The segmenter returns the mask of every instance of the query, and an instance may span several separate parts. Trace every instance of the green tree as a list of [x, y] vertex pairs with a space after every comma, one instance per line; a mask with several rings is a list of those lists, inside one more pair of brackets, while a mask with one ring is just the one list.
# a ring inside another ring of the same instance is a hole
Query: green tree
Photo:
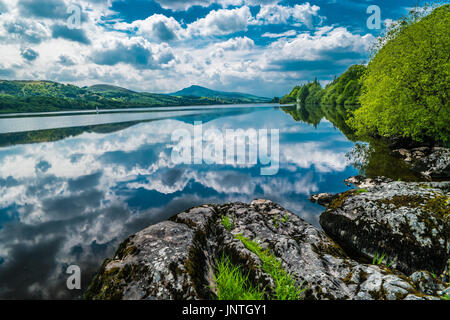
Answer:
[[286, 95], [282, 98], [281, 97], [280, 103], [283, 104], [295, 103], [296, 102], [298, 91], [302, 88], [299, 86], [295, 86], [290, 93]]
[[309, 94], [305, 100], [305, 104], [308, 105], [319, 105], [323, 96], [325, 92], [317, 80], [315, 80], [315, 81], [309, 84], [308, 83], [308, 88]]
[[356, 110], [348, 122], [359, 136], [378, 136], [387, 137], [402, 136], [416, 141], [431, 140], [447, 143], [450, 141], [450, 107], [448, 95], [450, 91], [450, 39], [449, 35], [450, 25], [450, 4], [435, 8], [431, 13], [429, 8], [416, 9], [406, 17], [394, 24], [386, 34], [380, 38], [364, 77], [362, 93], [360, 100], [362, 107]]
[[305, 104], [306, 100], [310, 92], [309, 91], [309, 84], [307, 85], [302, 86], [298, 92], [296, 101], [300, 103], [301, 104]]
[[359, 105], [359, 99], [361, 88], [361, 80], [366, 68], [364, 65], [353, 65], [344, 73], [338, 78], [337, 78], [325, 88], [325, 92], [322, 98], [321, 103], [327, 105]]

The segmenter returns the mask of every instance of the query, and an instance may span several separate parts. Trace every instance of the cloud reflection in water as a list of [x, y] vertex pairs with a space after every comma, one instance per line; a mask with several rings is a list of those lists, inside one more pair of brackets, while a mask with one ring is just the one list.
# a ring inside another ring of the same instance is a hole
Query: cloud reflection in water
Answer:
[[260, 176], [260, 166], [190, 165], [173, 165], [170, 160], [172, 142], [170, 138], [172, 131], [181, 127], [192, 131], [192, 124], [174, 119], [143, 123], [115, 132], [105, 134], [87, 133], [53, 142], [18, 145], [0, 148], [0, 298], [74, 298], [82, 296], [82, 292], [71, 292], [65, 288], [67, 265], [76, 264], [82, 268], [82, 288], [86, 289], [93, 275], [98, 269], [103, 259], [112, 255], [117, 245], [129, 235], [149, 225], [168, 218], [178, 212], [203, 203], [222, 203], [232, 201], [250, 201], [261, 196], [276, 201], [316, 226], [322, 208], [309, 202], [307, 198], [311, 193], [342, 191], [346, 187], [339, 182], [356, 172], [346, 164], [345, 154], [354, 146], [326, 120], [315, 129], [307, 124], [297, 123], [280, 110], [268, 109], [224, 117], [210, 118], [204, 124], [205, 129], [214, 128], [221, 130], [228, 128], [280, 129], [280, 170], [276, 176]]

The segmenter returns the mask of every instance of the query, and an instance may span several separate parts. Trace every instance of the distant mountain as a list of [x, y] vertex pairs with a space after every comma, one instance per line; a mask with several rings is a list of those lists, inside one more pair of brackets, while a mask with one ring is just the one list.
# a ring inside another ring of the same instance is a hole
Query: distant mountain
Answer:
[[229, 100], [235, 101], [235, 103], [255, 103], [262, 102], [260, 103], [269, 102], [272, 100], [271, 98], [261, 97], [249, 94], [237, 92], [225, 92], [212, 90], [207, 88], [195, 85], [193, 85], [177, 92], [168, 94], [172, 96], [187, 97], [204, 97]]

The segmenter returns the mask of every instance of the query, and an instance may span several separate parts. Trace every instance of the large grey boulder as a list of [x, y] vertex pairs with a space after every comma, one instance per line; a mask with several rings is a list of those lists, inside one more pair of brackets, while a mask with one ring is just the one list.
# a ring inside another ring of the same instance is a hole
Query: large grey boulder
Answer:
[[[281, 261], [283, 267], [292, 277], [298, 287], [306, 288], [304, 299], [403, 299], [407, 297], [426, 299], [416, 288], [412, 280], [397, 272], [385, 267], [359, 263], [351, 258], [326, 234], [275, 203], [265, 200], [255, 200], [251, 204], [235, 203], [220, 205], [206, 205], [188, 210], [177, 215], [170, 220], [149, 227], [128, 238], [119, 248], [114, 258], [105, 261], [86, 294], [87, 299], [214, 299], [216, 295], [214, 279], [216, 261], [224, 253], [228, 255], [233, 263], [240, 265], [244, 273], [248, 273], [250, 281], [270, 294], [275, 285], [272, 277], [261, 269], [262, 263], [257, 255], [248, 249], [235, 236], [239, 234], [259, 243], [263, 249], [267, 249]], [[222, 216], [227, 216], [232, 223], [231, 228], [226, 229], [221, 222]]]
[[356, 189], [337, 195], [320, 218], [320, 223], [326, 233], [338, 243], [352, 256], [362, 261], [371, 262], [373, 258], [385, 255], [384, 262], [408, 275], [416, 271], [426, 270], [438, 275], [448, 274], [448, 261], [450, 257], [450, 205], [449, 198], [450, 182], [413, 183], [388, 181], [370, 185], [361, 181], [357, 181], [358, 186], [366, 186], [368, 189]]

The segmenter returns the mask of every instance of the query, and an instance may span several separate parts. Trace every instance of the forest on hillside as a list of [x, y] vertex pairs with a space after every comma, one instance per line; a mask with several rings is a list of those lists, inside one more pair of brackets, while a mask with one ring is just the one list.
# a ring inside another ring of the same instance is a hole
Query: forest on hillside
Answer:
[[0, 80], [0, 113], [23, 112], [41, 112], [75, 110], [115, 109], [126, 108], [201, 105], [230, 104], [255, 102], [255, 99], [249, 99], [245, 96], [239, 97], [232, 96], [228, 97], [175, 96], [171, 95], [142, 92], [137, 92], [118, 87], [107, 85], [97, 85], [81, 88], [73, 85], [57, 83], [50, 81], [12, 81]]

